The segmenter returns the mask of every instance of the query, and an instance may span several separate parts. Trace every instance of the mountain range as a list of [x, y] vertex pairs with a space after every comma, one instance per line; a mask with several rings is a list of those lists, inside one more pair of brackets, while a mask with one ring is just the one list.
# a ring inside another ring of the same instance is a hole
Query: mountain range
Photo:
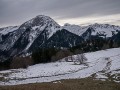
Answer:
[[12, 26], [8, 27], [0, 28], [0, 60], [1, 62], [6, 60], [10, 57], [18, 55], [28, 55], [39, 48], [53, 48], [51, 47], [60, 48], [65, 48], [72, 47], [78, 45], [82, 42], [86, 41], [86, 40], [91, 38], [91, 36], [103, 38], [109, 38], [117, 42], [120, 42], [119, 38], [120, 36], [120, 26], [111, 25], [107, 24], [98, 24], [96, 23], [91, 25], [85, 26], [74, 25], [66, 24], [63, 26], [61, 26], [48, 16], [40, 15], [37, 16], [19, 26]]

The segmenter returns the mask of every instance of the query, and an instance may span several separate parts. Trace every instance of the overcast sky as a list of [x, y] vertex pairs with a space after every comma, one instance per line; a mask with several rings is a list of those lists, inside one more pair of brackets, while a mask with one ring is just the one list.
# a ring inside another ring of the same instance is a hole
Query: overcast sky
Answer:
[[28, 20], [38, 15], [44, 15], [49, 16], [62, 25], [65, 23], [76, 24], [80, 25], [84, 25], [94, 23], [106, 23], [120, 25], [120, 0], [0, 0], [0, 27], [14, 25], [19, 25]]

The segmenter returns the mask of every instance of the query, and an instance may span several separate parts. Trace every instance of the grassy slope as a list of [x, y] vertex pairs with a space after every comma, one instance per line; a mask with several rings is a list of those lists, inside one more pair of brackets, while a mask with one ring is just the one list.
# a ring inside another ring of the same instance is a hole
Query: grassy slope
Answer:
[[0, 90], [120, 90], [120, 83], [118, 83], [107, 81], [93, 80], [89, 78], [85, 79], [79, 79], [63, 80], [59, 81], [61, 82], [55, 83], [52, 82], [48, 83], [44, 83], [28, 84], [24, 85], [8, 86], [0, 86]]

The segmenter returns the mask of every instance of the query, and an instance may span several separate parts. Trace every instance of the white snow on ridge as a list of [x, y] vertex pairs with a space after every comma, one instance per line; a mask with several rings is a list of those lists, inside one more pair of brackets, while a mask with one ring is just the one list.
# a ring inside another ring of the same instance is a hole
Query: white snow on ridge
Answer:
[[46, 25], [42, 26], [36, 26], [32, 27], [31, 31], [29, 35], [29, 43], [25, 49], [25, 51], [29, 49], [29, 48], [37, 37], [39, 36], [41, 32], [45, 29]]
[[101, 34], [102, 35], [106, 35], [106, 37], [112, 37], [113, 36], [112, 33], [113, 30], [115, 34], [117, 34], [116, 30], [109, 28], [100, 29], [102, 28], [97, 28], [94, 30], [96, 31], [91, 34], [93, 35], [97, 35], [97, 33]]
[[118, 32], [119, 30], [120, 32], [120, 27], [118, 26], [106, 24], [100, 24], [96, 23], [92, 25], [87, 26], [90, 27], [91, 27], [96, 31], [91, 33], [93, 34], [91, 35], [97, 35], [97, 32], [99, 34], [106, 35], [106, 37], [112, 37], [113, 35], [111, 34], [117, 34]]
[[18, 29], [20, 27], [18, 26], [8, 26], [10, 27], [0, 28], [0, 33], [4, 35], [5, 35]]
[[65, 24], [63, 27], [62, 25], [62, 29], [65, 29], [72, 33], [76, 34], [76, 35], [80, 36], [86, 31], [88, 27], [80, 27], [79, 25], [75, 25]]
[[119, 30], [120, 32], [120, 27], [118, 26], [111, 25], [107, 24], [98, 24], [97, 23], [87, 26], [82, 26], [82, 27], [78, 25], [64, 24], [66, 25], [62, 26], [62, 28], [67, 30], [71, 32], [72, 33], [77, 34], [75, 35], [81, 36], [85, 31], [86, 33], [86, 30], [90, 27], [94, 29], [95, 31], [92, 32], [92, 35], [97, 35], [98, 34], [102, 35], [106, 35], [106, 37], [112, 37], [113, 35], [111, 34], [117, 34], [118, 32]]
[[21, 28], [27, 29], [25, 28], [27, 27], [31, 27], [30, 33], [29, 36], [29, 43], [25, 49], [25, 51], [29, 49], [29, 48], [37, 37], [41, 34], [41, 32], [45, 30], [47, 35], [47, 38], [50, 38], [58, 29], [59, 31], [60, 26], [51, 18], [47, 16], [41, 15], [39, 15], [34, 18], [24, 23]]
[[[0, 82], [0, 85], [14, 85], [21, 84], [34, 83], [39, 82], [37, 83], [44, 82], [49, 82], [63, 79], [67, 79], [84, 78], [89, 77], [94, 74], [96, 74], [96, 78], [108, 79], [107, 78], [106, 73], [112, 75], [116, 74], [114, 75], [120, 74], [120, 48], [113, 48], [115, 49], [111, 49], [94, 52], [89, 53], [85, 53], [86, 58], [88, 59], [87, 64], [88, 64], [87, 66], [82, 64], [83, 65], [76, 65], [72, 62], [67, 62], [63, 59], [57, 62], [50, 63], [44, 64], [39, 64], [32, 66], [31, 66], [26, 69], [19, 69], [13, 70], [1, 71], [0, 74], [0, 75], [4, 75], [2, 73], [8, 73], [8, 76], [1, 76], [8, 80], [10, 82]], [[75, 59], [75, 56], [72, 57]], [[120, 81], [118, 81], [116, 82], [120, 82]]]

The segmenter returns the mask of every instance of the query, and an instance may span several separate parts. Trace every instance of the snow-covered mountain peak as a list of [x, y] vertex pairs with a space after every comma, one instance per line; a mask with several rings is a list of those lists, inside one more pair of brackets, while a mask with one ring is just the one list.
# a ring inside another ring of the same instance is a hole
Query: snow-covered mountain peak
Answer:
[[34, 18], [28, 21], [23, 24], [22, 24], [20, 28], [24, 29], [34, 27], [38, 26], [36, 27], [40, 26], [41, 27], [45, 25], [47, 26], [51, 26], [52, 28], [52, 26], [59, 27], [61, 26], [57, 24], [53, 19], [48, 16], [40, 15], [39, 15]]
[[120, 32], [120, 27], [118, 26], [107, 24], [100, 24], [97, 23], [90, 25], [87, 27], [92, 27], [95, 31], [91, 34], [94, 35], [98, 35], [96, 34], [105, 35], [107, 37], [112, 37], [114, 35], [112, 34], [117, 34], [118, 32], [119, 30]]
[[101, 36], [102, 35], [108, 37], [112, 37], [113, 35], [118, 33], [119, 30], [120, 32], [120, 27], [118, 26], [107, 24], [100, 24], [96, 23], [91, 25], [85, 26], [73, 25], [66, 23], [68, 24], [65, 24], [62, 28], [67, 30], [75, 34], [80, 36], [84, 33], [90, 28], [94, 29], [91, 31], [91, 35], [100, 35]]
[[[41, 15], [39, 15], [35, 17], [30, 20], [27, 21], [20, 26], [18, 27], [11, 27], [1, 28], [0, 31], [0, 42], [3, 42], [0, 45], [0, 50], [4, 51], [5, 50], [9, 50], [12, 48], [10, 47], [16, 48], [16, 49], [21, 46], [21, 48], [24, 52], [24, 50], [27, 51], [38, 37], [39, 40], [39, 36], [41, 38], [40, 36], [44, 36], [43, 37], [42, 41], [44, 42], [45, 39], [49, 39], [57, 30], [60, 30], [60, 25], [56, 23], [53, 19], [47, 16]], [[3, 35], [7, 34], [8, 32], [9, 34], [3, 37]], [[14, 51], [12, 50], [13, 51], [12, 56], [14, 53]], [[13, 31], [16, 30], [15, 32]], [[12, 33], [9, 33], [10, 32]], [[20, 43], [20, 46], [19, 45]]]
[[[31, 46], [37, 38], [40, 38], [38, 37], [42, 35], [47, 38], [44, 39], [49, 39], [56, 31], [60, 30], [60, 25], [56, 23], [53, 19], [47, 16], [41, 15], [39, 15], [35, 17], [21, 25], [19, 29], [21, 30], [19, 31], [23, 31], [25, 35], [22, 36], [26, 37], [28, 42], [26, 46], [25, 51], [27, 51]], [[21, 37], [23, 42], [24, 41], [26, 40], [26, 39]]]

